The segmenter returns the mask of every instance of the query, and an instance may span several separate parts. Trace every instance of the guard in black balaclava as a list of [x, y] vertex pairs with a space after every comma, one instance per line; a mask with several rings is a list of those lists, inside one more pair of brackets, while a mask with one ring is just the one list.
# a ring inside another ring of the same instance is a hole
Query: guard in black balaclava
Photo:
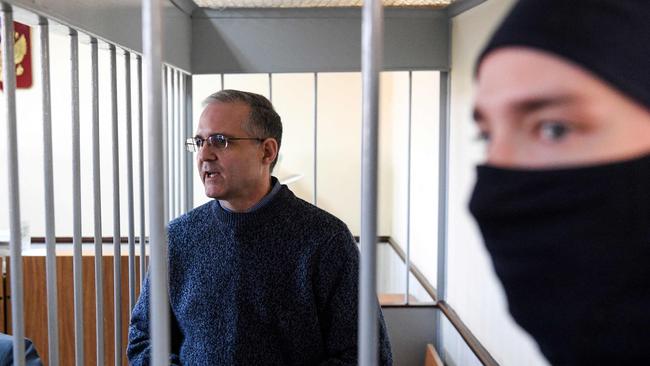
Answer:
[[[545, 356], [553, 365], [650, 365], [650, 154], [605, 164], [549, 169], [514, 169], [483, 165], [478, 167], [477, 180], [469, 208], [478, 222], [497, 274], [503, 284], [511, 313], [516, 321], [535, 338]], [[495, 49], [512, 46], [524, 46], [557, 55], [584, 68], [650, 111], [650, 0], [524, 0], [517, 4], [495, 34], [479, 60], [479, 64]]]

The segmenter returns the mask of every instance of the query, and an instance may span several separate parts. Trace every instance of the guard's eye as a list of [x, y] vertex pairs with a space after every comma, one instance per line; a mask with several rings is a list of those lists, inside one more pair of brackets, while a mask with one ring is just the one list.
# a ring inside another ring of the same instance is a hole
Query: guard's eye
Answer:
[[569, 123], [562, 121], [544, 121], [539, 124], [538, 130], [539, 138], [543, 140], [549, 142], [558, 142], [564, 139], [567, 135], [573, 131], [572, 127]]

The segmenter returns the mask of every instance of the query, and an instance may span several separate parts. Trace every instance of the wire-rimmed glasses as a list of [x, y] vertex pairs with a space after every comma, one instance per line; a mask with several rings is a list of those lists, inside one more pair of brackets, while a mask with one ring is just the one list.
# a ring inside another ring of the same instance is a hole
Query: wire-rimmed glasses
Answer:
[[261, 138], [247, 137], [228, 137], [222, 134], [214, 134], [209, 136], [205, 139], [197, 136], [186, 139], [185, 145], [187, 151], [192, 152], [198, 152], [201, 147], [207, 142], [207, 145], [214, 147], [219, 150], [223, 150], [227, 148], [230, 141], [243, 140], [255, 140], [261, 142], [265, 140]]

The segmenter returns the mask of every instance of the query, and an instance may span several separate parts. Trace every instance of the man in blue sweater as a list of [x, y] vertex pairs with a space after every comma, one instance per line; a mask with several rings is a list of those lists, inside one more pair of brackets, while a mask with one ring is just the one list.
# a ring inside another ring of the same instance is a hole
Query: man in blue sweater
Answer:
[[[300, 199], [271, 175], [281, 143], [282, 127], [280, 118], [269, 101], [261, 95], [233, 90], [224, 90], [208, 97], [195, 137], [187, 140], [188, 150], [196, 152], [197, 167], [207, 194], [213, 200], [170, 222], [168, 229], [169, 241], [169, 290], [172, 322], [172, 348], [171, 363], [198, 365], [357, 365], [358, 248], [347, 226], [334, 216]], [[149, 304], [149, 283], [147, 279], [132, 314], [127, 353], [131, 365], [146, 365], [150, 364]], [[383, 318], [379, 310], [380, 339], [379, 350], [382, 365], [392, 365], [391, 350]]]

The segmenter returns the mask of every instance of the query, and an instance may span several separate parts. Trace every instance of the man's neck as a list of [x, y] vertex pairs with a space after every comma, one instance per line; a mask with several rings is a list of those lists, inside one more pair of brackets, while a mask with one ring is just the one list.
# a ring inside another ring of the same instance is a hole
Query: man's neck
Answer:
[[271, 182], [271, 177], [265, 180], [264, 184], [261, 184], [253, 193], [249, 194], [245, 197], [228, 200], [219, 200], [220, 206], [232, 212], [245, 212], [262, 200], [272, 189]]

